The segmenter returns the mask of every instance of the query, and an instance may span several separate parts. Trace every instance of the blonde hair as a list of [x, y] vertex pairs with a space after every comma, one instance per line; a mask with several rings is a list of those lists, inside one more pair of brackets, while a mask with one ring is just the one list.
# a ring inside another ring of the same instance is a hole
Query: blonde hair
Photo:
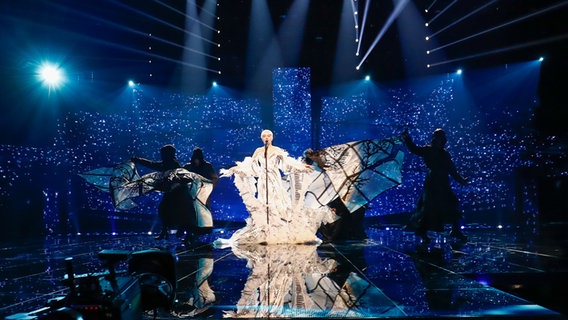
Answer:
[[262, 137], [263, 134], [268, 133], [270, 133], [273, 137], [273, 132], [270, 130], [266, 129], [262, 131], [260, 136]]

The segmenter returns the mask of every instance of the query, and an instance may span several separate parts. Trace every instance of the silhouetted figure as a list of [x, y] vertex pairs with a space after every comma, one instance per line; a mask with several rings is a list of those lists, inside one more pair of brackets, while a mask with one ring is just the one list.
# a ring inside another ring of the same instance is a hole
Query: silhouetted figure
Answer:
[[[217, 185], [219, 178], [212, 164], [204, 159], [204, 155], [202, 149], [197, 146], [193, 151], [190, 162], [182, 166], [187, 170], [196, 173], [212, 181], [213, 187]], [[182, 229], [186, 231], [188, 234], [184, 241], [186, 243], [195, 239], [196, 236], [200, 234], [210, 233], [213, 228], [201, 228], [197, 226], [195, 210], [192, 210], [188, 222], [187, 220]], [[211, 209], [210, 202], [210, 196], [205, 204], [208, 209]], [[193, 201], [191, 198], [189, 201]]]
[[428, 170], [424, 184], [423, 191], [418, 201], [416, 209], [411, 218], [408, 228], [415, 230], [415, 234], [423, 239], [427, 244], [430, 240], [427, 235], [427, 231], [443, 231], [444, 223], [451, 223], [453, 226], [449, 236], [455, 237], [462, 241], [467, 241], [467, 237], [461, 232], [460, 223], [462, 216], [459, 206], [459, 202], [450, 185], [449, 175], [462, 185], [466, 185], [468, 180], [460, 175], [457, 171], [449, 153], [444, 147], [447, 141], [445, 133], [442, 129], [437, 129], [433, 132], [431, 144], [419, 147], [415, 144], [407, 131], [402, 134], [402, 138], [409, 151], [423, 158]]
[[[162, 224], [162, 229], [160, 234], [154, 238], [158, 240], [166, 238], [167, 239], [169, 228], [178, 225], [181, 217], [185, 214], [187, 214], [188, 207], [186, 198], [187, 192], [183, 184], [168, 192], [164, 192], [163, 198], [158, 207], [158, 214]], [[161, 161], [154, 161], [136, 157], [131, 158], [132, 162], [142, 165], [153, 170], [163, 172], [182, 167], [175, 155], [176, 151], [175, 147], [171, 144], [167, 144], [160, 149]]]

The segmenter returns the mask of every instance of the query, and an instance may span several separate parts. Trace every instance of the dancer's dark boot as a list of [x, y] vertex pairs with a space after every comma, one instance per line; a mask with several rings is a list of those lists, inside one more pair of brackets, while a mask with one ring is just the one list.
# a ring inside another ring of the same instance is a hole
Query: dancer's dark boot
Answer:
[[459, 228], [453, 228], [450, 232], [450, 237], [456, 238], [462, 242], [467, 242], [468, 240], [467, 236], [465, 236]]
[[160, 234], [158, 236], [154, 237], [156, 241], [157, 240], [168, 239], [168, 231], [167, 233], [168, 229], [165, 227], [163, 227]]
[[419, 229], [415, 231], [415, 235], [421, 238], [422, 240], [425, 244], [429, 244], [431, 241], [427, 234], [427, 232], [428, 231]]

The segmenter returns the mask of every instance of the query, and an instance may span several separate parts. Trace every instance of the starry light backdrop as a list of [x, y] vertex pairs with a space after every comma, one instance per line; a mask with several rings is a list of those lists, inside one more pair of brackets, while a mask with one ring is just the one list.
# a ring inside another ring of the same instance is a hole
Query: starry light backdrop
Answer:
[[[538, 65], [532, 62], [464, 75], [449, 74], [403, 83], [379, 84], [368, 80], [349, 84], [339, 94], [315, 97], [310, 86], [310, 69], [279, 69], [274, 71], [273, 114], [275, 144], [289, 151], [291, 156], [299, 157], [304, 149], [323, 147], [356, 140], [397, 136], [407, 127], [418, 145], [428, 144], [432, 130], [441, 126], [448, 132], [448, 148], [460, 172], [470, 178], [470, 186], [455, 188], [467, 221], [480, 224], [512, 224], [516, 203], [515, 175], [518, 168], [539, 165], [539, 156], [530, 152], [533, 141], [532, 116], [537, 99]], [[166, 143], [175, 144], [180, 163], [188, 162], [194, 147], [199, 146], [217, 170], [231, 166], [253, 152], [261, 143], [259, 136], [266, 122], [262, 115], [263, 104], [257, 99], [232, 97], [212, 92], [206, 95], [192, 95], [137, 86], [132, 89], [131, 102], [118, 106], [115, 113], [102, 113], [83, 111], [67, 113], [59, 119], [57, 136], [51, 149], [0, 145], [0, 153], [5, 160], [0, 177], [0, 195], [7, 210], [32, 217], [41, 212], [43, 226], [52, 233], [96, 232], [137, 232], [157, 230], [157, 206], [162, 194], [156, 193], [136, 199], [138, 207], [130, 211], [117, 211], [111, 204], [109, 195], [87, 184], [78, 174], [102, 167], [108, 167], [135, 156], [159, 160], [159, 148]], [[383, 193], [371, 203], [366, 213], [368, 217], [407, 213], [413, 209], [422, 187], [426, 169], [418, 156], [406, 153], [402, 185]], [[212, 209], [215, 220], [243, 222], [247, 213], [230, 179], [223, 178], [212, 194]], [[537, 213], [533, 189], [523, 186], [523, 217], [515, 217], [524, 223], [533, 223]], [[23, 199], [27, 207], [21, 208], [20, 201], [15, 199]], [[141, 175], [150, 171], [139, 168]]]

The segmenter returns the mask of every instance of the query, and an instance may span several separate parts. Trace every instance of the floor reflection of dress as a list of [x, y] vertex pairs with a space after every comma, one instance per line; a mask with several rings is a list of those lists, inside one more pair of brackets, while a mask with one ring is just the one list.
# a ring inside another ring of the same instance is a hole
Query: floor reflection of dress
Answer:
[[337, 262], [332, 259], [323, 259], [319, 257], [315, 245], [284, 245], [254, 246], [246, 246], [232, 247], [234, 254], [248, 260], [247, 266], [251, 271], [238, 302], [236, 311], [226, 311], [224, 316], [237, 318], [270, 317], [344, 317], [352, 318], [368, 317], [379, 313], [383, 315], [398, 316], [402, 314], [392, 301], [375, 286], [367, 281], [360, 275], [355, 272], [351, 272], [343, 283], [336, 283], [330, 276], [338, 266]]

